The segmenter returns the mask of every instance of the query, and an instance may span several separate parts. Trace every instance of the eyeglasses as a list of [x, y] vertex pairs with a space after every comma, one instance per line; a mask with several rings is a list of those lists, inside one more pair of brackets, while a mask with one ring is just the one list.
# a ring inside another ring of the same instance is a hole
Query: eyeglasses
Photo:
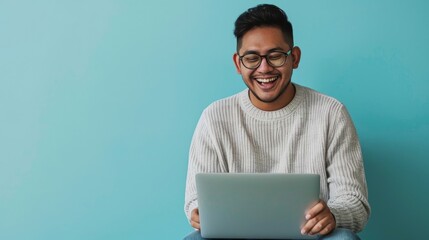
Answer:
[[290, 50], [286, 52], [277, 50], [271, 52], [265, 55], [261, 55], [254, 53], [249, 53], [242, 56], [239, 55], [239, 58], [242, 63], [246, 68], [251, 69], [255, 69], [259, 67], [261, 63], [263, 58], [265, 58], [268, 64], [273, 67], [279, 67], [283, 66], [286, 61], [287, 57], [291, 54], [292, 49], [290, 49]]

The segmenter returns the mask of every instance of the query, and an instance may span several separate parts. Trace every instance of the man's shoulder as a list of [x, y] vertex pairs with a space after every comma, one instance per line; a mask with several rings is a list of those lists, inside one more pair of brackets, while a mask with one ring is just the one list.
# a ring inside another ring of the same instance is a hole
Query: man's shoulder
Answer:
[[296, 85], [297, 89], [298, 88], [303, 92], [308, 103], [320, 106], [328, 106], [338, 108], [340, 108], [344, 106], [340, 101], [333, 97], [315, 90], [311, 88], [299, 85]]
[[206, 108], [204, 111], [204, 114], [213, 115], [218, 115], [224, 113], [226, 113], [238, 110], [240, 107], [240, 99], [242, 95], [244, 92], [243, 91], [228, 97], [217, 100], [212, 103], [208, 106]]

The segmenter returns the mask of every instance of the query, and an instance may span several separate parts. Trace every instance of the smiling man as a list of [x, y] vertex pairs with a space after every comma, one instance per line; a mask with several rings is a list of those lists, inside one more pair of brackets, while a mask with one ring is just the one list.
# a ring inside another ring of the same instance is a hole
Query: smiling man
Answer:
[[[366, 224], [370, 213], [370, 208], [367, 198], [367, 188], [360, 145], [355, 128], [345, 106], [335, 99], [291, 82], [293, 70], [298, 68], [301, 56], [301, 49], [294, 45], [292, 26], [283, 10], [273, 5], [263, 4], [250, 9], [239, 16], [235, 23], [234, 33], [237, 39], [237, 52], [232, 56], [236, 69], [247, 86], [245, 90], [231, 97], [217, 101], [205, 109], [196, 128], [191, 145], [190, 150], [185, 199], [185, 212], [192, 226], [196, 229], [200, 229], [195, 177], [197, 173], [205, 172], [290, 173], [311, 173], [320, 175], [320, 201], [305, 213], [306, 220], [301, 230], [302, 234], [318, 235], [320, 239], [359, 239], [356, 233], [362, 230]], [[184, 239], [203, 239], [197, 230]]]

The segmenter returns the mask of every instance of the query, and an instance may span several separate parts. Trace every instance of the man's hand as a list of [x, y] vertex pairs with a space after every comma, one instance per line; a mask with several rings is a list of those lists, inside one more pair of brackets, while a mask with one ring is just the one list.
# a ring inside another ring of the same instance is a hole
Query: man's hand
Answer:
[[191, 215], [191, 219], [190, 223], [192, 227], [199, 231], [200, 229], [200, 223], [199, 212], [198, 208], [196, 208], [192, 210]]
[[328, 234], [333, 230], [334, 230], [336, 226], [336, 222], [334, 217], [330, 210], [326, 204], [323, 200], [319, 200], [319, 202], [308, 210], [305, 217], [306, 221], [301, 229], [301, 233], [304, 234], [314, 235], [317, 234], [324, 235]]

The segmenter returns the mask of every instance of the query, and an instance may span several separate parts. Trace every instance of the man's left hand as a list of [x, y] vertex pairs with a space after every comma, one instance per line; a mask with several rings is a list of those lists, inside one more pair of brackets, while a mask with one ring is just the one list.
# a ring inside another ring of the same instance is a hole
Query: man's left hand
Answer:
[[334, 230], [336, 226], [336, 222], [334, 217], [329, 208], [323, 200], [319, 200], [319, 202], [308, 210], [305, 217], [306, 221], [301, 229], [301, 233], [304, 234], [314, 235], [317, 234], [324, 235], [328, 234]]

